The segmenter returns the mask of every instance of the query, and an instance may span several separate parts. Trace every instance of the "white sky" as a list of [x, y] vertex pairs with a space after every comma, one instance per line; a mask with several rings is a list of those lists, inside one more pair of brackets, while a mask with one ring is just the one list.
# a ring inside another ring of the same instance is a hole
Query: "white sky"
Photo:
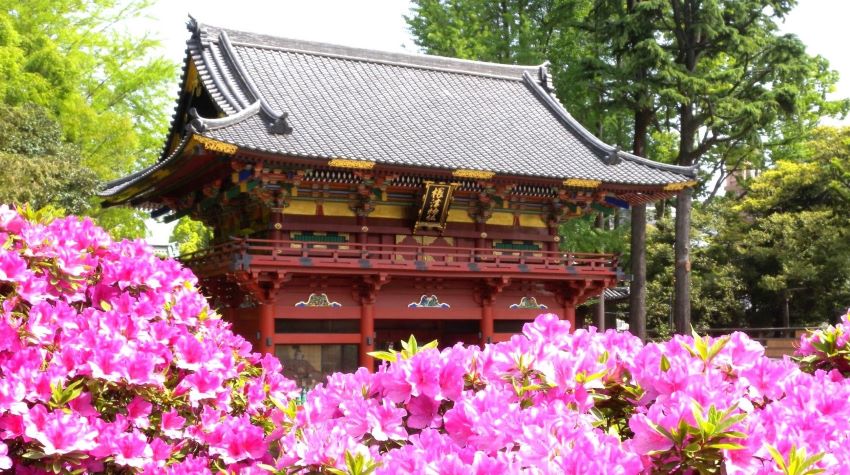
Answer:
[[[184, 58], [185, 42], [189, 35], [184, 25], [191, 13], [199, 22], [235, 29], [305, 40], [310, 40], [387, 51], [417, 51], [402, 16], [409, 13], [410, 7], [406, 0], [159, 0], [150, 10], [149, 18], [130, 21], [132, 29], [139, 32], [148, 32], [163, 41], [164, 55], [180, 64]], [[850, 0], [800, 0], [799, 5], [787, 18], [782, 28], [785, 32], [797, 34], [807, 46], [810, 53], [822, 55], [830, 61], [831, 67], [839, 72], [841, 78], [834, 97], [850, 97], [850, 31], [846, 20], [850, 17]], [[172, 228], [154, 223], [151, 227], [151, 242], [166, 243]]]

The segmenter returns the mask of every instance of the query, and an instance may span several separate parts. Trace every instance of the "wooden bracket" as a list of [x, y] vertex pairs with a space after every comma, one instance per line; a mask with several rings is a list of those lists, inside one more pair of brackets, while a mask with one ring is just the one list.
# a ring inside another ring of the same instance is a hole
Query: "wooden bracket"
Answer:
[[378, 273], [380, 274], [368, 275], [363, 276], [359, 282], [355, 284], [352, 290], [353, 298], [361, 304], [368, 303], [374, 303], [381, 288], [385, 285], [390, 282], [391, 278], [388, 273]]
[[502, 292], [507, 287], [512, 283], [510, 277], [504, 276], [501, 277], [484, 279], [474, 293], [473, 297], [477, 304], [481, 305], [488, 304], [492, 304], [496, 296]]
[[281, 272], [273, 272], [260, 274], [256, 272], [238, 272], [233, 274], [234, 279], [241, 290], [250, 295], [261, 304], [271, 304], [276, 300], [278, 291], [284, 283], [290, 281], [293, 275]]

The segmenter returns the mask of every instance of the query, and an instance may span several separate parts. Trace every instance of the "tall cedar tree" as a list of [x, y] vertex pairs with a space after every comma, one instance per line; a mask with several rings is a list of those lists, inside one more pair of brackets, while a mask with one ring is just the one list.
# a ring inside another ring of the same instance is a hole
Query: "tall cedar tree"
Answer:
[[[828, 103], [824, 96], [836, 79], [824, 58], [808, 56], [802, 42], [792, 35], [779, 35], [777, 22], [790, 12], [796, 2], [789, 0], [646, 0], [640, 6], [653, 11], [661, 45], [666, 54], [665, 65], [658, 73], [665, 87], [659, 91], [660, 101], [666, 104], [679, 135], [677, 164], [727, 170], [745, 162], [752, 167], [763, 167], [771, 148], [796, 140], [824, 114], [846, 105]], [[673, 312], [675, 330], [679, 333], [689, 332], [691, 323], [690, 280], [690, 225], [692, 193], [689, 189], [678, 197], [676, 207], [675, 275]]]

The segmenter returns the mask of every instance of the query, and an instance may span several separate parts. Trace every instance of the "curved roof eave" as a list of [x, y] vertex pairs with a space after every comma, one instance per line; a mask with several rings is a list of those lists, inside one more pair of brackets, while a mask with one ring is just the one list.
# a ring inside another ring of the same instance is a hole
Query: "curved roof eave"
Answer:
[[533, 91], [567, 127], [580, 136], [588, 143], [605, 154], [615, 153], [621, 158], [653, 168], [679, 174], [692, 178], [696, 176], [697, 166], [683, 166], [667, 164], [658, 162], [626, 152], [604, 142], [589, 131], [574, 118], [569, 113], [557, 99], [526, 72], [522, 74], [525, 81]]

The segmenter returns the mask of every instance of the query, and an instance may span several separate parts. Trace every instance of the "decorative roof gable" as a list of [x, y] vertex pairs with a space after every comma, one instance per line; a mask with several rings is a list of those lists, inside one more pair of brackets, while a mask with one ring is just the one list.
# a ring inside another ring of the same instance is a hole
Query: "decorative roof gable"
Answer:
[[[388, 53], [260, 35], [189, 22], [193, 35], [187, 44], [190, 60], [221, 117], [203, 118], [195, 112], [185, 131], [175, 131], [183, 136], [183, 145], [192, 134], [252, 151], [311, 159], [344, 159], [399, 166], [424, 167], [447, 170], [480, 170], [502, 175], [597, 181], [612, 184], [663, 186], [691, 181], [695, 169], [657, 163], [621, 151], [600, 141], [572, 118], [554, 96], [547, 66], [513, 66], [423, 55]], [[179, 147], [153, 167], [112, 183], [101, 195], [108, 196], [126, 189], [178, 155]], [[179, 110], [173, 128], [182, 127]]]

